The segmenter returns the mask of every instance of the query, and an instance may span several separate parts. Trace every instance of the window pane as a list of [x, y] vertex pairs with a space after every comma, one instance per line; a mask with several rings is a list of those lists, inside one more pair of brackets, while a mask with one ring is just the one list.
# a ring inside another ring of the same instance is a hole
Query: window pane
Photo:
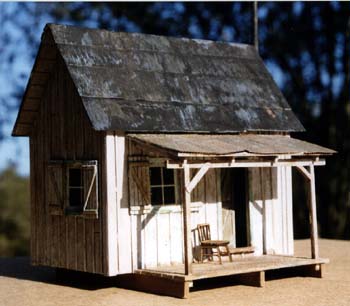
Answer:
[[163, 177], [164, 185], [169, 185], [174, 184], [174, 170], [172, 169], [163, 168]]
[[175, 188], [173, 187], [164, 187], [164, 204], [175, 204]]
[[162, 188], [160, 187], [154, 187], [152, 188], [151, 189], [151, 204], [154, 205], [159, 205], [163, 204], [162, 197]]
[[83, 195], [82, 197], [83, 192], [82, 191], [84, 190], [80, 189], [70, 188], [69, 191], [69, 204], [70, 206], [79, 207], [79, 206], [82, 207], [83, 205]]
[[150, 170], [150, 181], [151, 185], [161, 185], [161, 168], [157, 167], [151, 167]]
[[73, 168], [69, 169], [69, 186], [81, 186], [82, 176], [81, 169], [80, 169]]

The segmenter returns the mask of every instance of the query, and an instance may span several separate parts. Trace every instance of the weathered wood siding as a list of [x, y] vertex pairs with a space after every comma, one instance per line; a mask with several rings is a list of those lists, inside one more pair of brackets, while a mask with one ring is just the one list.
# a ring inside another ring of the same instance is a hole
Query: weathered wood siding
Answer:
[[[208, 171], [198, 184], [193, 190], [191, 199], [195, 209], [191, 215], [191, 225], [193, 229], [196, 228], [197, 224], [205, 223], [209, 223], [210, 225], [212, 239], [222, 239], [222, 213], [221, 190], [221, 183], [220, 179], [221, 173], [220, 169], [209, 169]], [[199, 244], [197, 231], [193, 231], [194, 258], [199, 259]], [[190, 174], [194, 175], [197, 170], [192, 170]]]
[[249, 211], [250, 235], [251, 243], [256, 249], [255, 255], [266, 254], [273, 254], [292, 255], [294, 251], [293, 248], [293, 234], [292, 191], [291, 167], [276, 167], [272, 168], [255, 168], [249, 169]]
[[[113, 180], [113, 183], [109, 183], [110, 187], [108, 194], [112, 192], [112, 186], [116, 186], [116, 210], [117, 220], [110, 220], [109, 224], [115, 223], [116, 228], [109, 228], [110, 253], [117, 254], [118, 261], [109, 260], [110, 269], [122, 274], [131, 272], [135, 269], [166, 265], [183, 262], [183, 236], [182, 205], [162, 206], [151, 206], [146, 212], [138, 211], [130, 214], [130, 207], [141, 206], [145, 205], [142, 195], [128, 183], [128, 158], [135, 156], [141, 158], [145, 156], [159, 158], [159, 154], [142, 148], [122, 135], [110, 134], [107, 138], [107, 168], [115, 167], [117, 173], [114, 177], [108, 176], [108, 180]], [[197, 253], [198, 240], [195, 229], [198, 223], [210, 223], [213, 238], [222, 238], [221, 202], [219, 170], [210, 170], [204, 177], [193, 191], [192, 202], [191, 225], [193, 230], [193, 241], [195, 257]], [[181, 203], [182, 170], [178, 170], [177, 175], [178, 185], [177, 192], [178, 202]], [[140, 168], [138, 174], [142, 177], [149, 174]], [[112, 161], [111, 155], [115, 155], [115, 162]], [[112, 237], [115, 233], [115, 239], [114, 243]]]
[[[33, 264], [50, 266], [97, 273], [107, 273], [106, 241], [104, 241], [103, 230], [106, 225], [105, 206], [106, 201], [105, 194], [105, 154], [104, 150], [105, 134], [101, 132], [95, 132], [91, 127], [84, 110], [80, 99], [64, 65], [61, 58], [57, 58], [56, 66], [52, 73], [41, 102], [40, 109], [30, 140], [31, 175], [30, 179], [31, 189], [31, 256]], [[99, 212], [98, 219], [86, 219], [80, 216], [51, 215], [49, 211], [49, 201], [52, 197], [48, 167], [49, 160], [98, 160], [99, 200]]]

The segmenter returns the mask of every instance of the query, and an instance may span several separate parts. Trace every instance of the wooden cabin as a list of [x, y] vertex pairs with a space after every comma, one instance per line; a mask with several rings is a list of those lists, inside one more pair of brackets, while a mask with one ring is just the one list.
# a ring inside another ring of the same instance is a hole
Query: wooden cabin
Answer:
[[[325, 165], [324, 157], [335, 151], [293, 138], [292, 134], [304, 129], [273, 80], [253, 46], [240, 44], [115, 32], [49, 24], [45, 27], [40, 46], [13, 131], [13, 136], [28, 136], [30, 140], [31, 238], [31, 259], [33, 265], [41, 265], [100, 274], [107, 276], [126, 275], [126, 284], [133, 288], [185, 297], [196, 280], [226, 275], [241, 275], [242, 282], [263, 286], [264, 272], [273, 269], [302, 266], [311, 276], [321, 276], [321, 266], [328, 261], [319, 257], [316, 213], [315, 166]], [[310, 199], [304, 199], [310, 210], [311, 258], [293, 257], [292, 167], [301, 172], [310, 191]], [[200, 262], [201, 243], [198, 238], [197, 224], [209, 224], [212, 240], [227, 240], [233, 255], [232, 263], [226, 255], [220, 264], [217, 259]]]

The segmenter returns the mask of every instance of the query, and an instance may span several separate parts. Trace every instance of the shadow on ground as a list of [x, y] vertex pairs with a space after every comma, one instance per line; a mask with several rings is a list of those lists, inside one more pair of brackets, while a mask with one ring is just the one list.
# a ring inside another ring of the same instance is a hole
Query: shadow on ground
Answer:
[[[239, 275], [232, 275], [228, 276], [224, 276], [213, 278], [200, 280], [196, 280], [192, 289], [191, 287], [191, 292], [212, 289], [228, 287], [237, 286], [241, 286], [243, 285]], [[265, 272], [265, 280], [270, 281], [288, 278], [297, 277], [303, 277], [305, 276], [302, 270], [296, 267], [291, 268], [287, 268], [276, 270], [272, 270]]]
[[115, 277], [105, 277], [101, 275], [66, 270], [40, 266], [31, 266], [29, 257], [18, 257], [14, 258], [0, 258], [0, 276], [13, 278], [58, 285], [88, 290], [96, 290], [109, 287], [117, 287], [117, 281]]

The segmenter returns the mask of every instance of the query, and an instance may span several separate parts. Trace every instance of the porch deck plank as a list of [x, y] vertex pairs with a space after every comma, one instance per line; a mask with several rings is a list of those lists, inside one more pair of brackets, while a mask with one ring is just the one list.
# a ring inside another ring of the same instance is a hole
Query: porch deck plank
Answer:
[[301, 257], [297, 257], [274, 255], [264, 255], [262, 256], [250, 256], [239, 258], [235, 258], [233, 262], [225, 261], [221, 264], [217, 262], [197, 263], [193, 264], [193, 270], [191, 275], [184, 275], [184, 266], [183, 264], [168, 266], [161, 266], [150, 269], [142, 269], [134, 271], [137, 274], [149, 275], [172, 279], [175, 281], [192, 281], [202, 279], [215, 277], [248, 273], [295, 267], [312, 265], [325, 264], [330, 260], [321, 258], [313, 259]]

